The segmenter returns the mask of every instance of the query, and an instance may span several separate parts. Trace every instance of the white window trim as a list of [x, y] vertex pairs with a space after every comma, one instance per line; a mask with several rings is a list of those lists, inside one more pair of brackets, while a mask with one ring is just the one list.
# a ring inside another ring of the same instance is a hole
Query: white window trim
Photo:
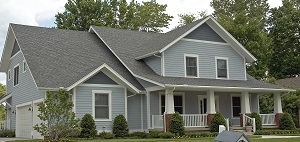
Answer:
[[[182, 99], [183, 103], [182, 101], [183, 109], [183, 114], [185, 114], [185, 92], [173, 92], [173, 95], [176, 96], [182, 96]], [[162, 105], [161, 107], [161, 96], [165, 96], [165, 92], [159, 92], [159, 115], [162, 114], [161, 109]]]
[[[215, 67], [216, 75], [216, 79], [229, 79], [229, 70], [228, 57], [217, 57], [216, 55], [215, 60]], [[227, 74], [227, 78], [218, 77], [218, 73], [217, 62], [218, 59], [225, 60], [226, 60]]]
[[[200, 101], [202, 99], [207, 99], [207, 95], [198, 95], [198, 110], [199, 114], [201, 114], [201, 110]], [[215, 108], [216, 112], [219, 112], [220, 111], [219, 106], [219, 96], [216, 96], [215, 94]], [[206, 111], [205, 115], [207, 113]]]
[[[184, 76], [188, 78], [199, 78], [199, 55], [195, 54], [184, 54]], [[186, 63], [186, 57], [196, 57], [197, 72], [197, 76], [187, 76]]]
[[[241, 94], [235, 94], [237, 93], [234, 94], [230, 94], [230, 103], [231, 115], [231, 119], [240, 119], [240, 117], [234, 117], [233, 114], [233, 102], [232, 104], [233, 100], [232, 102], [232, 97], [240, 97], [240, 99], [242, 99], [241, 98]], [[240, 101], [240, 103], [241, 103], [241, 100]], [[239, 106], [241, 107], [243, 106], [241, 106]], [[240, 104], [241, 105], [243, 104], [241, 104]]]
[[[13, 87], [15, 87], [19, 85], [20, 84], [19, 80], [20, 82], [20, 68], [19, 64], [18, 64], [14, 66], [13, 69]], [[18, 84], [15, 85], [14, 83], [15, 73], [15, 68], [18, 67], [19, 67], [19, 71], [18, 80]]]
[[23, 60], [23, 68], [22, 69], [24, 74], [26, 71], [27, 71], [25, 65], [27, 66], [27, 64], [25, 60]]
[[[92, 90], [92, 114], [95, 121], [112, 121], [112, 106], [111, 95], [112, 91], [110, 90]], [[109, 118], [107, 119], [96, 119], [95, 116], [95, 94], [97, 93], [103, 93], [108, 94], [108, 96], [109, 102], [108, 100], [109, 106]]]
[[8, 78], [7, 76], [9, 82], [11, 79], [11, 70], [9, 68], [8, 72], [8, 76], [7, 74]]

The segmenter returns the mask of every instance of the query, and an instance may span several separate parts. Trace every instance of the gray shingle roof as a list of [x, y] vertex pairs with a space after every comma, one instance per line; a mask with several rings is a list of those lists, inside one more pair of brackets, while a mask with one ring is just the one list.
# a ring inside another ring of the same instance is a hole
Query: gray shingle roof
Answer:
[[244, 133], [240, 132], [224, 131], [222, 131], [214, 140], [218, 142], [238, 142], [239, 139], [244, 136], [249, 142], [250, 142], [248, 138], [246, 137]]
[[95, 34], [87, 32], [55, 29], [11, 24], [21, 49], [38, 87], [53, 88], [64, 87], [68, 87], [70, 86], [100, 66], [105, 63], [113, 69], [137, 88], [143, 90], [143, 88], [135, 78], [131, 74], [109, 50], [99, 38]]
[[194, 78], [172, 77], [163, 77], [155, 73], [150, 67], [145, 64], [143, 60], [134, 60], [140, 53], [135, 51], [140, 50], [147, 50], [148, 46], [144, 47], [142, 41], [152, 41], [152, 39], [160, 37], [162, 35], [158, 34], [148, 33], [135, 31], [125, 30], [120, 30], [102, 27], [93, 26], [94, 31], [102, 38], [109, 47], [120, 59], [134, 74], [157, 82], [163, 84], [183, 85], [185, 84], [189, 85], [202, 86], [209, 86], [232, 87], [258, 88], [264, 89], [266, 88], [277, 89], [285, 89], [283, 87], [265, 82], [259, 81], [248, 75], [247, 77], [248, 79], [247, 81], [237, 80], [226, 80], [212, 79]]
[[300, 89], [300, 77], [292, 77], [294, 78], [289, 78], [281, 79], [277, 81], [278, 84], [284, 86], [292, 87], [296, 89]]

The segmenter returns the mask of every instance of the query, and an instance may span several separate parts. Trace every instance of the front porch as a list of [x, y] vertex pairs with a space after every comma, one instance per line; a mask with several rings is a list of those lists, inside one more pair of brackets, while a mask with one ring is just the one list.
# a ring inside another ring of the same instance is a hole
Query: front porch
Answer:
[[[175, 91], [173, 87], [172, 89], [167, 89], [164, 91], [158, 91], [147, 94], [150, 99], [150, 124], [148, 121], [148, 128], [158, 130], [162, 130], [167, 131], [167, 127], [166, 124], [170, 121], [164, 116], [172, 114], [176, 111], [180, 112], [183, 117], [184, 127], [188, 130], [209, 130], [211, 120], [213, 116], [216, 112], [222, 113], [226, 120], [227, 124], [227, 128], [232, 127], [240, 127], [245, 128], [246, 124], [249, 122], [253, 124], [254, 119], [250, 117], [251, 112], [255, 112], [259, 113], [259, 97], [257, 92], [250, 92], [244, 91], [240, 92], [214, 91], [211, 90], [207, 91], [187, 91], [181, 90]], [[274, 113], [270, 114], [259, 114], [262, 120], [263, 128], [278, 128], [279, 120], [282, 116], [281, 99], [279, 92], [274, 92]], [[255, 130], [255, 124], [254, 127], [254, 132]]]

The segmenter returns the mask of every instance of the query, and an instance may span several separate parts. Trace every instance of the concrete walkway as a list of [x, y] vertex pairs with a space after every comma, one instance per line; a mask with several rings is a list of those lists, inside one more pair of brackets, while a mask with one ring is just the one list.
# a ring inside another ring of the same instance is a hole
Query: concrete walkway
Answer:
[[262, 138], [267, 138], [265, 139], [272, 138], [299, 138], [300, 136], [282, 136], [268, 135], [262, 135]]
[[30, 139], [18, 138], [5, 138], [1, 137], [0, 140], [0, 142], [10, 141], [19, 140], [28, 140]]

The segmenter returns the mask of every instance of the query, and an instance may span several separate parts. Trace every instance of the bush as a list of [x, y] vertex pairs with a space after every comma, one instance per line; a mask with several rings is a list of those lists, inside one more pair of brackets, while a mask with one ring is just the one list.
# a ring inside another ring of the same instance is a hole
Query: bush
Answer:
[[85, 114], [81, 121], [80, 126], [82, 130], [81, 129], [80, 137], [85, 138], [92, 138], [96, 136], [97, 132], [95, 122], [93, 118], [90, 114]]
[[161, 133], [159, 134], [159, 138], [163, 138], [166, 139], [175, 137], [175, 135], [169, 132], [164, 132], [166, 133]]
[[284, 134], [282, 135], [289, 134], [300, 134], [300, 130], [298, 129], [294, 129], [296, 130], [259, 130], [254, 133], [254, 135], [279, 135]]
[[113, 134], [117, 137], [122, 137], [120, 138], [126, 137], [128, 136], [129, 128], [128, 130], [128, 125], [125, 117], [121, 114], [117, 116], [116, 116], [113, 123]]
[[104, 139], [112, 139], [116, 136], [114, 134], [107, 132], [104, 131], [104, 132], [99, 133], [99, 138]]
[[149, 138], [159, 138], [159, 134], [163, 133], [164, 132], [156, 131], [150, 131], [148, 135]]
[[226, 126], [226, 122], [224, 116], [219, 112], [217, 112], [214, 116], [211, 122], [211, 132], [218, 132], [219, 130], [219, 125], [223, 125]]
[[177, 112], [176, 111], [174, 115], [173, 113], [170, 123], [170, 132], [176, 135], [183, 136], [185, 133], [185, 131], [183, 123], [183, 117]]
[[258, 113], [254, 112], [252, 112], [250, 117], [253, 118], [255, 118], [256, 130], [262, 130], [262, 122], [261, 118]]
[[15, 137], [15, 131], [14, 130], [10, 130], [4, 129], [5, 130], [0, 130], [0, 137]]
[[292, 130], [296, 129], [295, 124], [290, 114], [288, 113], [284, 113], [284, 114], [280, 120], [280, 124], [279, 128], [282, 130]]
[[137, 138], [147, 138], [148, 136], [148, 134], [144, 132], [134, 132], [130, 134], [130, 137]]

